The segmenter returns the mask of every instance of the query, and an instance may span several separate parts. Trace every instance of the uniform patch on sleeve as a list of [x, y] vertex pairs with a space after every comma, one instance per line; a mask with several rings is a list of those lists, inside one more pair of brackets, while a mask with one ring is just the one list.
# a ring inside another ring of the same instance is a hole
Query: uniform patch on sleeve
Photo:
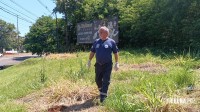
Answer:
[[96, 48], [99, 48], [100, 44], [98, 44], [97, 43]]

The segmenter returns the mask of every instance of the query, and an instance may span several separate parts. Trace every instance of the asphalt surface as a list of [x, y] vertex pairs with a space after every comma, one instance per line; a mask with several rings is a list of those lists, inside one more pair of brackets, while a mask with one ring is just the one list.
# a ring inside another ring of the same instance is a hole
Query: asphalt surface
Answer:
[[4, 57], [0, 57], [0, 66], [9, 66], [13, 65], [18, 64], [29, 58], [34, 58], [39, 57], [37, 55], [33, 55], [30, 53], [18, 53], [20, 54], [6, 55], [2, 56]]

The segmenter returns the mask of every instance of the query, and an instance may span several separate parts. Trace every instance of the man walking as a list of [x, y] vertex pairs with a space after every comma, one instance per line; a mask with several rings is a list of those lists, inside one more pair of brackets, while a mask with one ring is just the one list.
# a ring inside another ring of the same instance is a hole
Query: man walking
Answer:
[[87, 65], [89, 68], [91, 65], [91, 61], [95, 54], [96, 57], [95, 70], [96, 77], [95, 75], [95, 80], [99, 90], [100, 94], [100, 102], [103, 102], [107, 96], [108, 87], [110, 83], [110, 80], [112, 68], [113, 63], [112, 60], [112, 51], [114, 54], [115, 60], [115, 64], [114, 69], [117, 71], [119, 69], [118, 58], [119, 58], [118, 49], [114, 40], [108, 37], [109, 35], [109, 30], [107, 27], [103, 26], [101, 27], [100, 27], [98, 32], [100, 37], [100, 39], [98, 39], [93, 43], [89, 57], [89, 59]]

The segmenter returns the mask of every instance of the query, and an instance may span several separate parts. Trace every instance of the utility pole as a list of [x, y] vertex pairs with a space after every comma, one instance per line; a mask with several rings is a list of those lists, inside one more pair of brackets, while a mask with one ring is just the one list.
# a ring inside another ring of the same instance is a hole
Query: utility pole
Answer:
[[58, 34], [58, 30], [57, 19], [57, 15], [55, 11], [56, 23], [56, 35], [57, 47], [57, 51], [59, 54], [60, 50], [60, 46], [59, 48], [60, 45], [59, 44], [60, 40]]
[[68, 52], [69, 50], [69, 45], [70, 47], [69, 43], [70, 44], [68, 36], [68, 19], [67, 8], [66, 4], [67, 6], [67, 4], [65, 2], [65, 34], [66, 38], [65, 36], [66, 40], [66, 47], [65, 51]]
[[18, 23], [18, 14], [17, 17], [17, 47], [18, 45], [17, 49], [19, 53], [20, 48], [19, 41], [19, 37], [18, 32], [19, 34]]

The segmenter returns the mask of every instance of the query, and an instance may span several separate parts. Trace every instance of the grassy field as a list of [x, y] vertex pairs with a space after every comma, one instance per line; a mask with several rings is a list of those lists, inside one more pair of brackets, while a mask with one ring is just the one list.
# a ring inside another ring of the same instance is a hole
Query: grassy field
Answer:
[[[0, 71], [0, 112], [16, 112], [37, 111], [45, 111], [54, 105], [60, 105], [60, 102], [64, 102], [64, 104], [73, 104], [77, 101], [89, 100], [92, 99], [90, 103], [95, 104], [87, 108], [91, 108], [91, 111], [110, 111], [125, 112], [129, 111], [146, 112], [158, 112], [163, 111], [167, 112], [186, 111], [190, 112], [200, 110], [199, 89], [200, 89], [199, 82], [200, 65], [199, 54], [198, 52], [192, 53], [181, 53], [181, 55], [174, 52], [170, 54], [168, 54], [161, 52], [152, 52], [149, 50], [142, 50], [138, 51], [134, 50], [126, 50], [120, 51], [120, 70], [116, 72], [112, 71], [112, 78], [109, 90], [109, 96], [105, 102], [104, 106], [98, 106], [93, 102], [96, 102], [95, 98], [98, 94], [94, 80], [94, 67], [87, 69], [85, 65], [87, 62], [88, 56], [88, 52], [79, 52], [71, 54], [56, 54], [41, 58], [37, 58], [29, 59], [20, 64], [16, 65], [4, 70]], [[87, 109], [81, 107], [79, 103], [80, 110]], [[91, 63], [95, 64], [95, 58]], [[188, 91], [189, 87], [193, 89]], [[71, 106], [71, 110], [73, 111], [73, 106]]]

